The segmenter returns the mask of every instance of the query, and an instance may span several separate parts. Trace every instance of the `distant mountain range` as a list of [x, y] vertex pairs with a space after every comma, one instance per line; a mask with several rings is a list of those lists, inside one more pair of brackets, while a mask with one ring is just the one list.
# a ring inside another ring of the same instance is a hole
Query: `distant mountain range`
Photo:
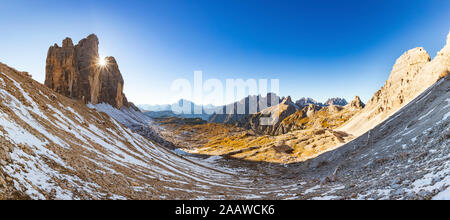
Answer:
[[154, 118], [181, 117], [179, 118], [200, 118], [204, 120], [208, 120], [212, 113], [216, 112], [220, 107], [214, 106], [210, 104], [208, 105], [198, 105], [191, 101], [185, 99], [181, 99], [177, 102], [172, 104], [156, 105], [138, 105], [138, 108], [142, 110], [147, 116]]
[[[267, 108], [280, 104], [285, 98], [280, 97], [274, 93], [268, 93], [265, 97], [258, 95], [251, 95], [244, 98], [239, 101], [223, 106], [215, 106], [210, 104], [206, 105], [199, 105], [191, 101], [185, 99], [181, 99], [176, 103], [170, 104], [154, 105], [144, 104], [136, 106], [140, 109], [145, 112], [145, 114], [153, 118], [175, 117], [188, 118], [201, 118], [210, 122], [217, 123], [231, 123], [240, 121], [245, 116], [257, 113]], [[311, 98], [304, 97], [291, 104], [296, 105], [298, 109], [307, 107], [311, 104], [321, 107], [325, 107], [333, 105], [338, 106], [345, 106], [349, 103], [343, 98], [330, 98], [324, 103], [319, 102]], [[252, 109], [249, 104], [251, 101], [256, 101], [257, 105]], [[274, 97], [275, 102], [271, 102], [272, 97]], [[197, 112], [203, 112], [200, 114], [194, 114]]]
[[[63, 47], [53, 46], [48, 54], [45, 85], [33, 80], [31, 75], [0, 63], [0, 199], [72, 200], [203, 199], [326, 199], [450, 199], [449, 162], [450, 124], [450, 33], [446, 45], [433, 59], [423, 47], [407, 51], [397, 60], [387, 81], [365, 106], [358, 96], [349, 104], [342, 106], [347, 101], [337, 98], [328, 100], [323, 108], [314, 99], [306, 98], [293, 102], [290, 97], [282, 98], [272, 93], [263, 96], [251, 96], [225, 106], [200, 106], [183, 99], [171, 107], [184, 106], [184, 110], [177, 108], [181, 114], [200, 109], [199, 115], [205, 115], [207, 109], [234, 110], [228, 114], [214, 115], [209, 119], [233, 121], [242, 117], [243, 128], [204, 123], [202, 128], [197, 120], [181, 120], [183, 124], [175, 124], [176, 132], [172, 132], [149, 119], [128, 102], [123, 93], [123, 79], [113, 58], [107, 58], [110, 68], [99, 70], [95, 68], [83, 69], [88, 64], [98, 64], [98, 39], [93, 35], [75, 45], [68, 39], [64, 40]], [[271, 125], [259, 122], [261, 117], [274, 116], [278, 123]], [[281, 187], [288, 192], [303, 192], [295, 195], [274, 192]], [[255, 115], [249, 105], [254, 99], [258, 102]], [[188, 149], [196, 145], [201, 147], [185, 152], [177, 148]], [[173, 135], [174, 139], [166, 139], [166, 133]], [[252, 163], [239, 163], [239, 160], [248, 160]], [[278, 100], [282, 103], [273, 103], [268, 100]], [[203, 155], [194, 156], [190, 152]]]
[[295, 102], [300, 107], [305, 107], [311, 104], [318, 105], [316, 106], [324, 107], [333, 105], [340, 106], [345, 106], [349, 103], [345, 100], [347, 99], [337, 97], [335, 98], [331, 98], [329, 99], [324, 103], [319, 102], [311, 98], [304, 97]]
[[184, 99], [180, 99], [178, 102], [171, 104], [154, 105], [146, 104], [138, 105], [137, 107], [142, 110], [145, 111], [152, 111], [156, 112], [163, 111], [172, 111], [172, 109], [176, 109], [177, 106], [181, 106], [184, 104], [187, 106], [191, 106], [192, 109], [199, 109], [204, 108], [202, 109], [207, 110], [216, 109], [217, 107], [210, 104], [206, 105], [199, 105], [194, 103], [194, 102]]

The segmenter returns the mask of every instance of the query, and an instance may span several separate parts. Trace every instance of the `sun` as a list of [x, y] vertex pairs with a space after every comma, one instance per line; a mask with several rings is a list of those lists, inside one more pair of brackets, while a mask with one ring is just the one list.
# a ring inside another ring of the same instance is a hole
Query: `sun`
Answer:
[[103, 67], [107, 66], [107, 60], [104, 58], [99, 58], [98, 63], [99, 66]]

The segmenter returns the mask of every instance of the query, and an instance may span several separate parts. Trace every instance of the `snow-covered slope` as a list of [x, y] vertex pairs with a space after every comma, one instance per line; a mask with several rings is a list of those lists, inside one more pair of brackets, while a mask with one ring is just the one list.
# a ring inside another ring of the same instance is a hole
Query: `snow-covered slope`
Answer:
[[160, 127], [154, 124], [152, 119], [140, 111], [129, 107], [125, 107], [125, 106], [120, 109], [115, 108], [108, 104], [103, 103], [95, 105], [91, 104], [86, 105], [90, 108], [106, 114], [115, 120], [119, 122], [129, 128], [134, 132], [160, 145], [175, 151], [175, 146], [171, 143], [161, 137], [159, 133], [161, 129]]
[[92, 109], [96, 109], [97, 111], [102, 112], [107, 114], [111, 117], [124, 125], [128, 127], [131, 127], [137, 125], [147, 125], [152, 123], [152, 120], [147, 116], [141, 112], [127, 107], [123, 107], [119, 110], [120, 109], [115, 108], [108, 104], [102, 103], [103, 104], [91, 105], [93, 104], [88, 104], [87, 106]]

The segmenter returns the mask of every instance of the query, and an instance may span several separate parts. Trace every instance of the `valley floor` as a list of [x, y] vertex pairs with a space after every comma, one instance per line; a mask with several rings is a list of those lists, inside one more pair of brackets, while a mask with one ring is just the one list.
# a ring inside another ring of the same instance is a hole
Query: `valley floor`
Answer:
[[282, 164], [300, 162], [307, 160], [327, 151], [335, 149], [354, 139], [352, 135], [326, 128], [315, 128], [293, 131], [286, 134], [276, 135], [269, 135], [259, 134], [251, 130], [231, 125], [225, 124], [206, 123], [205, 121], [189, 119], [175, 118], [159, 118], [155, 120], [154, 129], [165, 139], [171, 142], [177, 147], [189, 153], [217, 156], [223, 156], [238, 159], [259, 162], [282, 163]]

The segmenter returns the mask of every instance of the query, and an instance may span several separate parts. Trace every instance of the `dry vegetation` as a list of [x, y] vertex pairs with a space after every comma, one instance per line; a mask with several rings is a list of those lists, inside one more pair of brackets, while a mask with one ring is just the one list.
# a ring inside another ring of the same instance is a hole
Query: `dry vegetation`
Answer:
[[290, 124], [294, 125], [293, 131], [280, 135], [275, 136], [259, 134], [251, 130], [231, 125], [207, 123], [200, 120], [173, 118], [164, 118], [156, 119], [157, 123], [166, 129], [162, 136], [172, 142], [177, 146], [190, 153], [226, 156], [239, 159], [254, 161], [261, 161], [279, 163], [289, 163], [303, 161], [309, 159], [329, 150], [331, 150], [353, 139], [353, 136], [332, 130], [347, 121], [355, 112], [346, 109], [333, 113], [326, 108], [309, 117], [303, 115], [301, 111], [285, 119], [281, 124]]

